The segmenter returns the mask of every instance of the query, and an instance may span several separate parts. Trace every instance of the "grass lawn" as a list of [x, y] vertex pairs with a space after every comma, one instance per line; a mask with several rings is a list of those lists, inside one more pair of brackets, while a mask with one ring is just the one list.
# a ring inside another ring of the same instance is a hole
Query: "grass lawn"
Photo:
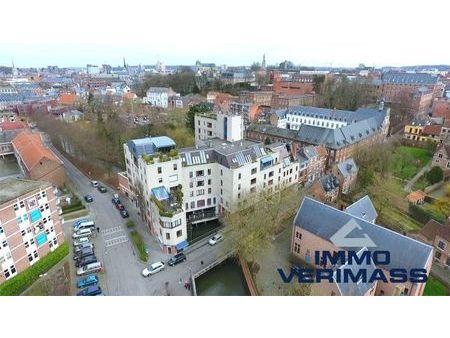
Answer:
[[428, 212], [432, 219], [433, 219], [439, 222], [444, 223], [447, 218], [445, 214], [444, 214], [437, 208], [431, 204], [429, 203], [424, 203], [421, 207]]
[[135, 230], [134, 230], [130, 232], [132, 240], [138, 252], [138, 257], [139, 255], [140, 260], [146, 263], [148, 259], [148, 255], [145, 248], [145, 244], [140, 233]]
[[447, 296], [449, 295], [449, 291], [447, 287], [441, 282], [437, 279], [430, 275], [428, 278], [427, 284], [426, 284], [423, 295], [426, 296]]
[[423, 226], [401, 210], [392, 206], [386, 206], [381, 212], [379, 216], [379, 222], [385, 225], [390, 228], [395, 229], [402, 232], [407, 232], [420, 230]]
[[423, 167], [431, 160], [432, 154], [428, 150], [420, 148], [410, 147], [404, 146], [400, 146], [395, 151], [398, 157], [397, 160], [397, 164], [393, 170], [394, 176], [407, 180], [415, 176], [420, 170]]

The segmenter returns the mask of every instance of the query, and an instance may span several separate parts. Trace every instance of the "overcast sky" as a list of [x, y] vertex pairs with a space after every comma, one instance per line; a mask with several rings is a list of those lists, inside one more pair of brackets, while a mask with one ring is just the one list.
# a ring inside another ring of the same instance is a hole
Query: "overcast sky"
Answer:
[[446, 1], [430, 0], [419, 2], [392, 0], [316, 0], [302, 1], [274, 0], [270, 1], [226, 0], [167, 0], [161, 1], [145, 0], [111, 0], [105, 1], [93, 0], [61, 1], [43, 0], [35, 1], [15, 0], [2, 2], [0, 6], [2, 32], [0, 36], [0, 65], [10, 65], [13, 59], [17, 67], [56, 65], [63, 66], [84, 66], [88, 63], [119, 65], [124, 56], [129, 64], [154, 64], [158, 59], [167, 64], [194, 64], [196, 60], [231, 65], [247, 65], [260, 60], [265, 52], [268, 64], [275, 64], [287, 59], [301, 65], [336, 66], [357, 66], [360, 62], [371, 66], [429, 64], [450, 64], [450, 43], [448, 30], [449, 6]]

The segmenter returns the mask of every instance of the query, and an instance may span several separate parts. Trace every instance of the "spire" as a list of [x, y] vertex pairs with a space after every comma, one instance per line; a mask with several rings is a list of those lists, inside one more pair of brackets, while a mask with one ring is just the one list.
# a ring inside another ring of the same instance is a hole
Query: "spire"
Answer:
[[266, 68], [266, 61], [265, 52], [263, 55], [262, 66], [262, 68]]

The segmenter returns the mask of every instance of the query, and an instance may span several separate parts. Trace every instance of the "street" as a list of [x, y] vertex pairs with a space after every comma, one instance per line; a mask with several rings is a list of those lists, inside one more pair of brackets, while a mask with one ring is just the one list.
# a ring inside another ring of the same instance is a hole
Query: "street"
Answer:
[[[150, 234], [148, 229], [139, 218], [137, 210], [125, 197], [121, 197], [121, 201], [130, 213], [130, 217], [136, 224], [136, 228], [142, 235], [147, 247], [149, 247], [149, 263], [163, 261], [166, 265], [164, 270], [145, 279], [141, 274], [146, 265], [139, 260], [129, 235], [129, 230], [126, 226], [126, 219], [122, 218], [111, 201], [115, 192], [108, 188], [108, 193], [101, 193], [90, 184], [90, 180], [81, 172], [56, 149], [52, 147], [52, 149], [64, 163], [67, 177], [71, 181], [73, 190], [82, 198], [89, 193], [95, 201], [91, 203], [86, 203], [90, 213], [86, 218], [92, 219], [101, 230], [93, 240], [96, 256], [103, 265], [104, 269], [99, 275], [100, 283], [105, 295], [191, 295], [191, 291], [184, 289], [184, 283], [194, 274], [226, 254], [229, 241], [225, 240], [214, 246], [208, 245], [208, 237], [196, 243], [190, 248], [186, 249], [187, 260], [173, 267], [167, 266], [167, 260], [171, 257], [162, 252], [156, 239]], [[64, 224], [66, 239], [71, 242], [73, 220]]]

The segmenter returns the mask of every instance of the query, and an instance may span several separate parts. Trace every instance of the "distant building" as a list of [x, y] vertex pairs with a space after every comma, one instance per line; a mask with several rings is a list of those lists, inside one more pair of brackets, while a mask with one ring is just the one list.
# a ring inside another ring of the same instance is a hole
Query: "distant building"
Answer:
[[444, 172], [450, 172], [450, 144], [443, 144], [439, 145], [434, 154], [432, 162], [433, 166], [437, 166], [441, 168]]
[[200, 144], [205, 140], [213, 138], [219, 138], [231, 142], [242, 140], [244, 137], [244, 132], [243, 117], [240, 115], [224, 112], [218, 110], [215, 114], [214, 112], [200, 113], [196, 114], [194, 119], [195, 129], [195, 140], [196, 144]]
[[78, 121], [82, 119], [83, 119], [84, 115], [85, 114], [77, 110], [69, 110], [71, 111], [63, 112], [61, 116], [60, 114], [62, 120], [68, 123], [70, 123]]
[[58, 209], [59, 201], [55, 194], [54, 188], [49, 182], [23, 180], [19, 179], [8, 178], [0, 181], [0, 284], [30, 267], [64, 242], [64, 236]]
[[[431, 268], [433, 257], [433, 248], [429, 245], [402, 235], [373, 223], [349, 212], [341, 211], [305, 196], [302, 202], [293, 224], [291, 247], [291, 252], [293, 256], [313, 268], [320, 268], [331, 269], [333, 273], [331, 281], [324, 278], [320, 283], [313, 283], [312, 290], [314, 294], [326, 295], [359, 296], [403, 295], [418, 296], [422, 295], [425, 287], [425, 283], [414, 283], [407, 281], [403, 283], [394, 283], [389, 280], [390, 271], [399, 267], [408, 271], [412, 269], [425, 269], [428, 276]], [[381, 266], [376, 266], [373, 260], [359, 264], [352, 263], [345, 259], [345, 264], [339, 263], [334, 265], [327, 261], [315, 262], [316, 252], [346, 252], [350, 250], [356, 252], [359, 258], [366, 251], [387, 251], [391, 255], [389, 264]], [[372, 242], [374, 246], [347, 247], [338, 243], [335, 238], [338, 232], [346, 226], [353, 230], [351, 236], [357, 238], [366, 237]], [[361, 269], [365, 269], [368, 276], [372, 275], [377, 268], [382, 270], [386, 277], [386, 282], [379, 280], [370, 281], [370, 277], [365, 280], [354, 282], [345, 283], [336, 276], [342, 274], [344, 269], [350, 270], [355, 277]]]
[[404, 130], [404, 138], [414, 141], [427, 142], [427, 141], [436, 142], [440, 142], [441, 132], [442, 126], [438, 124], [434, 124], [434, 122], [430, 119], [424, 119], [414, 118], [410, 123], [405, 125]]
[[242, 91], [239, 95], [239, 101], [242, 103], [254, 104], [261, 105], [270, 106], [271, 104], [273, 92], [271, 91]]
[[316, 99], [316, 94], [310, 94], [294, 95], [286, 94], [280, 93], [282, 94], [273, 94], [272, 99], [270, 104], [273, 109], [283, 109], [292, 108], [296, 106], [314, 106]]
[[96, 74], [100, 74], [100, 67], [96, 65], [88, 64], [86, 67], [86, 73], [90, 75]]
[[152, 106], [163, 108], [168, 108], [169, 106], [169, 97], [173, 97], [176, 93], [170, 88], [160, 87], [151, 87], [147, 90], [146, 95], [143, 99], [143, 102]]
[[326, 148], [320, 145], [318, 146], [306, 146], [299, 149], [297, 153], [297, 159], [299, 163], [299, 183], [306, 185], [306, 184], [310, 184], [324, 175], [326, 169], [327, 153]]

